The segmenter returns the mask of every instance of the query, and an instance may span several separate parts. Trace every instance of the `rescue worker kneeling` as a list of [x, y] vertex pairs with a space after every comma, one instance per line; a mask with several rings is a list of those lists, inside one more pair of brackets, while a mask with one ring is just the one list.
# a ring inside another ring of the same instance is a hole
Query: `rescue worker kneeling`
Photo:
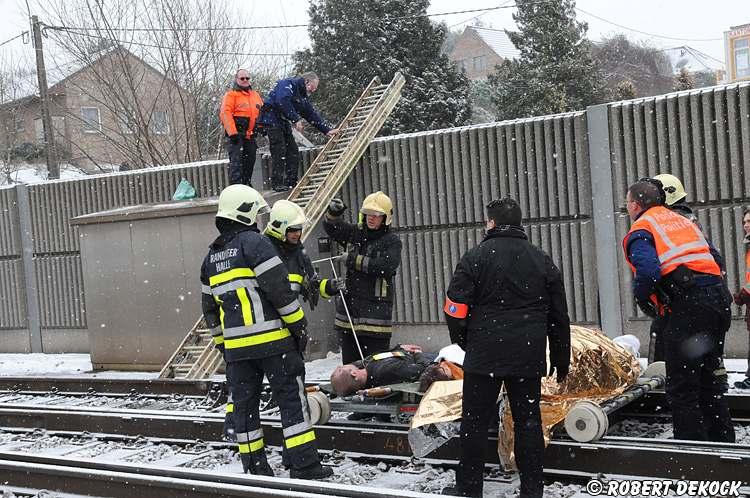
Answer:
[[212, 243], [201, 268], [202, 306], [205, 320], [218, 347], [223, 350], [227, 364], [227, 377], [233, 399], [236, 436], [244, 472], [261, 475], [274, 475], [266, 457], [259, 410], [260, 396], [264, 374], [268, 378], [273, 394], [280, 407], [285, 449], [289, 458], [291, 477], [313, 479], [330, 477], [332, 469], [321, 466], [310, 419], [303, 381], [305, 365], [302, 357], [307, 341], [305, 315], [289, 284], [287, 271], [268, 239], [259, 233], [256, 223], [257, 215], [269, 208], [258, 192], [246, 185], [231, 185], [221, 192], [215, 223], [221, 235]]

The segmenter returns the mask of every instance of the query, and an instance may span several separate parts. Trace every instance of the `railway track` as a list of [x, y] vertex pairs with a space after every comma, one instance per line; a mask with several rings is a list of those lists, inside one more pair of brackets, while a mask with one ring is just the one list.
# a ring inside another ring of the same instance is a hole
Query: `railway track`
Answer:
[[[0, 443], [5, 435], [37, 432], [45, 435], [43, 439], [77, 437], [84, 441], [94, 433], [106, 433], [96, 437], [100, 448], [102, 441], [112, 443], [122, 437], [141, 442], [158, 438], [193, 447], [176, 460], [190, 461], [197, 450], [224, 452], [225, 466], [235, 457], [233, 444], [216, 441], [222, 431], [224, 417], [217, 383], [208, 383], [190, 394], [165, 394], [166, 385], [151, 384], [149, 394], [130, 392], [131, 383], [107, 384], [109, 391], [88, 390], [86, 383], [68, 384], [69, 391], [60, 390], [58, 382], [49, 385], [50, 391], [21, 391], [17, 382], [12, 390], [0, 391]], [[609, 436], [594, 443], [580, 443], [557, 436], [546, 450], [545, 472], [549, 480], [583, 480], [602, 474], [692, 480], [750, 480], [750, 449], [749, 445], [687, 442], [660, 438], [655, 432], [641, 437]], [[328, 424], [316, 427], [317, 441], [323, 451], [346, 454], [349, 460], [359, 462], [368, 460], [386, 465], [417, 465], [419, 472], [431, 472], [430, 482], [438, 484], [456, 463], [457, 441], [451, 440], [430, 455], [431, 459], [414, 464], [408, 440], [408, 427], [395, 423], [363, 423], [334, 418]], [[193, 468], [183, 475], [179, 464], [164, 475], [151, 475], [162, 455], [142, 467], [143, 479], [128, 478], [131, 462], [120, 463], [126, 467], [108, 467], [100, 460], [76, 460], [74, 465], [61, 455], [41, 455], [36, 451], [15, 451], [0, 444], [0, 473], [16, 476], [35, 475], [41, 483], [50, 483], [50, 488], [78, 494], [77, 487], [62, 488], [60, 482], [78, 482], [95, 481], [100, 474], [108, 482], [141, 482], [154, 493], [156, 489], [150, 481], [161, 483], [168, 489], [204, 489]], [[634, 417], [644, 423], [663, 424], [669, 417], [663, 393], [657, 391], [626, 407], [616, 418]], [[747, 396], [734, 395], [729, 397], [736, 423], [747, 424], [750, 405]], [[278, 418], [266, 416], [263, 421], [267, 445], [280, 446], [282, 438]], [[236, 475], [240, 469], [238, 465], [224, 481], [228, 486], [253, 487], [252, 478]], [[487, 462], [497, 464], [497, 438], [490, 435], [486, 451]], [[304, 496], [315, 496], [319, 489], [287, 488]], [[112, 399], [115, 405], [97, 406], [95, 399]], [[277, 496], [267, 489], [247, 496]], [[327, 496], [356, 496], [325, 490]], [[42, 384], [27, 384], [26, 388], [41, 388]], [[190, 402], [182, 405], [173, 402], [186, 400]], [[171, 496], [169, 491], [158, 491], [165, 496]], [[94, 399], [94, 406], [84, 403]], [[371, 486], [366, 492], [374, 496]], [[195, 408], [185, 411], [182, 406]], [[497, 482], [508, 478], [501, 476]]]
[[[648, 438], [607, 437], [594, 443], [580, 443], [564, 439], [554, 439], [546, 451], [545, 465], [550, 473], [595, 475], [601, 472], [649, 477], [680, 479], [686, 478], [715, 480], [750, 479], [750, 446], [737, 444], [705, 443]], [[196, 443], [215, 440], [222, 430], [223, 417], [220, 413], [139, 411], [135, 410], [111, 410], [103, 411], [93, 408], [14, 406], [6, 405], [0, 408], [0, 417], [5, 428], [40, 428], [50, 431], [76, 432], [83, 430], [135, 437], [140, 436], [187, 440]], [[366, 424], [334, 419], [325, 425], [315, 426], [319, 448], [375, 456], [379, 458], [411, 458], [407, 427], [399, 424]], [[266, 443], [280, 447], [282, 439], [281, 426], [275, 418], [265, 418], [263, 422]], [[452, 439], [429, 456], [447, 464], [454, 463], [458, 453], [457, 440]], [[489, 436], [486, 455], [488, 463], [498, 463], [496, 437]]]

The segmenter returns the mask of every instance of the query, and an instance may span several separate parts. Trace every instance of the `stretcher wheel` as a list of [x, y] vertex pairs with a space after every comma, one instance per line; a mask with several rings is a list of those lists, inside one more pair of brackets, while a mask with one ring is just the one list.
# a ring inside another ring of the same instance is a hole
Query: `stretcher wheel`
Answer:
[[641, 376], [649, 378], [656, 377], [660, 376], [666, 378], [666, 370], [664, 361], [656, 361], [649, 364]]
[[328, 398], [323, 392], [312, 392], [307, 394], [308, 403], [310, 410], [310, 417], [312, 425], [320, 425], [325, 424], [330, 420], [331, 414], [331, 406]]
[[601, 407], [594, 403], [589, 401], [578, 401], [570, 410], [565, 419], [565, 427], [569, 436], [576, 441], [581, 442], [590, 442], [598, 440], [605, 435], [608, 429], [608, 417]]

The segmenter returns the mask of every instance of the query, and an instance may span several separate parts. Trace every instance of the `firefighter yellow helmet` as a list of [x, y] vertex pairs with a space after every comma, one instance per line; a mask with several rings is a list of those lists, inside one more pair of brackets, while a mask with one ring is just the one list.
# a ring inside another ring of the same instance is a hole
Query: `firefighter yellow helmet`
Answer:
[[287, 230], [303, 230], [308, 221], [303, 209], [293, 202], [283, 199], [275, 202], [271, 210], [269, 221], [264, 232], [280, 240], [286, 240], [286, 236]]
[[687, 194], [681, 181], [676, 176], [669, 174], [660, 174], [653, 177], [662, 183], [664, 191], [666, 195], [666, 204], [670, 206], [685, 198]]
[[268, 205], [261, 195], [254, 188], [241, 184], [234, 184], [225, 188], [220, 194], [218, 204], [218, 210], [216, 216], [238, 222], [247, 225], [252, 225], [256, 223], [258, 215], [263, 213], [268, 212]]
[[385, 215], [385, 225], [390, 225], [392, 220], [393, 210], [393, 205], [391, 200], [383, 191], [378, 191], [369, 195], [364, 200], [360, 212], [365, 215]]

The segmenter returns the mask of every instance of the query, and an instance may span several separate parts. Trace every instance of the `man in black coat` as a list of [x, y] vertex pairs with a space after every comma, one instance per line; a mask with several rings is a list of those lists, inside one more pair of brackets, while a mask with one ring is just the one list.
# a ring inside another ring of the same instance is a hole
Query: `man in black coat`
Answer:
[[521, 475], [520, 498], [543, 497], [543, 439], [539, 404], [541, 396], [541, 378], [546, 375], [546, 343], [549, 338], [550, 362], [550, 376], [556, 368], [558, 383], [568, 374], [570, 358], [570, 328], [564, 288], [560, 272], [548, 255], [530, 243], [521, 225], [522, 215], [518, 202], [510, 198], [490, 202], [487, 207], [486, 236], [480, 245], [467, 252], [458, 263], [449, 286], [444, 309], [451, 339], [465, 350], [461, 435], [462, 447], [455, 489], [447, 490], [447, 494], [482, 497], [483, 474], [488, 425], [493, 414], [500, 389], [503, 382], [508, 393], [514, 425], [516, 461]]

